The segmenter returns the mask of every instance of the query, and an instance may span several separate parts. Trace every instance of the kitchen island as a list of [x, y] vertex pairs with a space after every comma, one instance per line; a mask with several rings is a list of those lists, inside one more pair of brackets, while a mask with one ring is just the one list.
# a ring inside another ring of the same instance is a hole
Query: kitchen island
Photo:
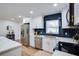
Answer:
[[11, 40], [5, 37], [0, 37], [0, 56], [21, 56], [21, 44], [17, 42]]

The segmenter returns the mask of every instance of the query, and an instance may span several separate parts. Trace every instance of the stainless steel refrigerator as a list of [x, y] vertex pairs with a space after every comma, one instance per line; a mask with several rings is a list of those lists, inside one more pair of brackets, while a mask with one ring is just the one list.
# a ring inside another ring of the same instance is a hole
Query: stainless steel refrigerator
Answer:
[[31, 45], [28, 43], [30, 43], [29, 36], [30, 24], [28, 23], [24, 23], [26, 24], [21, 25], [21, 43], [26, 46], [27, 46]]

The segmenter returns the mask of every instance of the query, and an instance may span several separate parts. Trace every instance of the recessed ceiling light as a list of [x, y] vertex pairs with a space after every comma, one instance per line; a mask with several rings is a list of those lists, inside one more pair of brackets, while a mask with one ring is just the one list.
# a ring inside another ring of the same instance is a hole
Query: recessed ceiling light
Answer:
[[55, 7], [59, 4], [56, 3], [54, 3], [53, 6]]
[[18, 16], [20, 18], [23, 16]]
[[34, 12], [35, 11], [30, 11], [30, 14], [33, 14]]
[[16, 20], [13, 18], [11, 18], [11, 20]]

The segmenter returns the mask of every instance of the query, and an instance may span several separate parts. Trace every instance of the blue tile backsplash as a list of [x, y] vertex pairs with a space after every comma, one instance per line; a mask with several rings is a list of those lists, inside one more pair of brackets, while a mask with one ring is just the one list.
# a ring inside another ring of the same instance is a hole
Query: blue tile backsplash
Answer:
[[[48, 15], [44, 16], [44, 28], [35, 28], [34, 31], [38, 33], [40, 35], [51, 35], [64, 37], [73, 37], [76, 33], [77, 32], [79, 31], [79, 28], [64, 28], [63, 30], [62, 25], [62, 18], [61, 13], [57, 13], [57, 14]], [[55, 18], [60, 18], [59, 21], [59, 34], [55, 35], [56, 34], [46, 34], [46, 25], [45, 21], [49, 19], [49, 20], [54, 18], [57, 19]]]

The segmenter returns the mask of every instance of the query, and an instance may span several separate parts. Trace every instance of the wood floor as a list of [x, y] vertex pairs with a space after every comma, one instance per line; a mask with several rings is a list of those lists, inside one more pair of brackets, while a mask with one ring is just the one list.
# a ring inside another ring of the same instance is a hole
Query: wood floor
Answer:
[[22, 56], [52, 56], [52, 54], [44, 51], [33, 48], [29, 47], [22, 46]]
[[[34, 54], [38, 51], [39, 51], [39, 50], [29, 47], [22, 45], [22, 52], [21, 50], [22, 56], [30, 56]], [[21, 43], [21, 41], [19, 40], [17, 40], [15, 41]]]
[[[22, 52], [21, 50], [22, 56], [51, 56], [53, 54], [40, 50], [30, 47], [22, 45]], [[16, 41], [20, 43], [22, 42], [20, 41]]]
[[39, 50], [29, 47], [22, 46], [22, 56], [31, 56], [37, 52]]

